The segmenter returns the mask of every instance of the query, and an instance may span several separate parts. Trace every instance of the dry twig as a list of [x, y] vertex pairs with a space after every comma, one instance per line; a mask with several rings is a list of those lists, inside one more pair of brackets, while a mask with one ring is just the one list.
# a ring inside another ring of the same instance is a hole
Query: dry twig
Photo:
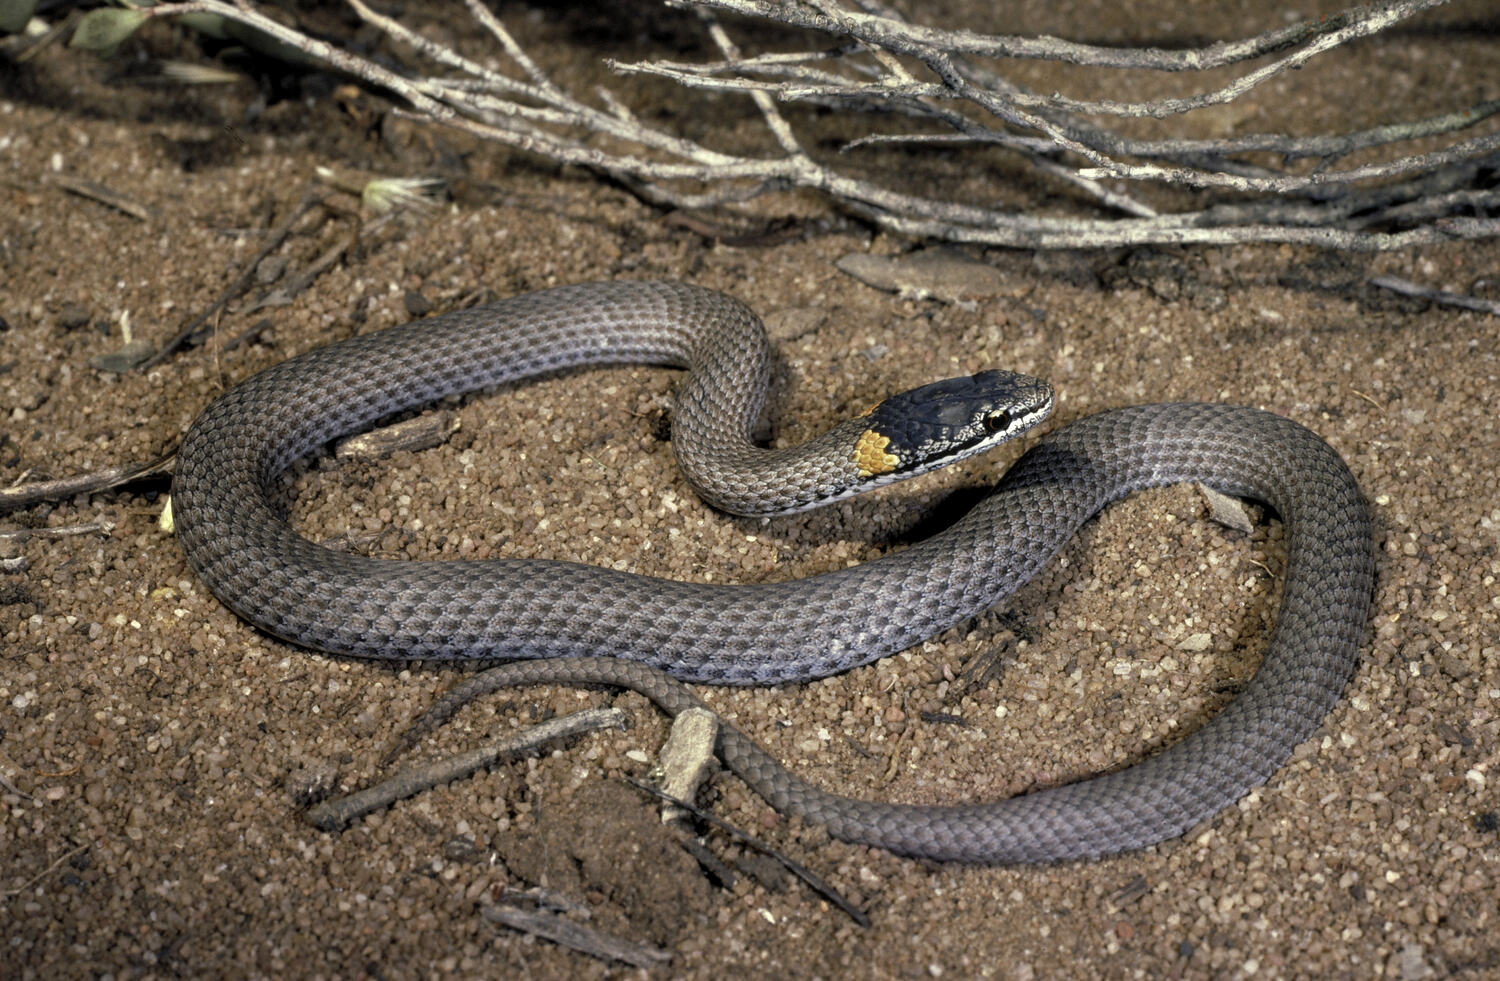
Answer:
[[97, 182], [68, 175], [59, 175], [53, 178], [53, 183], [62, 189], [113, 208], [141, 221], [150, 222], [154, 217], [150, 208], [132, 196]]
[[57, 539], [90, 534], [100, 534], [107, 535], [113, 528], [113, 524], [98, 521], [70, 526], [35, 528], [25, 528], [8, 531], [0, 531], [0, 542], [24, 542], [33, 538]]
[[848, 900], [831, 885], [809, 869], [755, 836], [681, 798], [674, 797], [649, 784], [627, 776], [627, 781], [636, 788], [688, 813], [721, 830], [739, 842], [770, 857], [847, 915], [858, 925], [866, 928], [870, 926], [869, 916]]
[[308, 810], [304, 816], [310, 823], [324, 831], [340, 830], [359, 817], [426, 790], [462, 778], [502, 760], [522, 755], [550, 742], [585, 732], [624, 725], [624, 713], [617, 709], [591, 709], [546, 721], [480, 747], [434, 763], [411, 767], [378, 784], [337, 799], [324, 802]]
[[651, 945], [620, 938], [546, 910], [523, 910], [486, 903], [481, 905], [480, 912], [485, 918], [522, 932], [539, 936], [576, 951], [607, 961], [618, 961], [640, 968], [650, 968], [670, 963], [671, 952]]
[[1437, 304], [1482, 312], [1500, 317], [1500, 301], [1451, 292], [1428, 287], [1393, 276], [1377, 276], [1368, 280], [1372, 285], [1408, 296], [1425, 299]]
[[91, 847], [91, 842], [85, 842], [64, 853], [52, 862], [44, 869], [33, 876], [21, 885], [0, 893], [0, 898], [10, 899], [20, 895], [40, 881], [64, 863]]
[[132, 481], [169, 474], [175, 458], [175, 449], [150, 463], [128, 464], [108, 467], [98, 471], [61, 478], [17, 484], [0, 489], [0, 514], [21, 509], [45, 501], [59, 500], [83, 493], [91, 493], [115, 488]]
[[[360, 18], [435, 66], [429, 74], [403, 73], [280, 24], [248, 3], [196, 0], [148, 8], [148, 16], [210, 12], [252, 27], [320, 62], [405, 99], [408, 114], [518, 149], [608, 174], [652, 201], [680, 208], [731, 207], [769, 192], [814, 189], [889, 231], [956, 241], [1031, 247], [1075, 247], [1149, 243], [1295, 242], [1370, 251], [1498, 233], [1500, 194], [1482, 184], [1500, 160], [1499, 102], [1489, 100], [1424, 118], [1341, 133], [1300, 136], [1266, 131], [1227, 139], [1139, 139], [1093, 121], [1093, 117], [1162, 118], [1233, 101], [1270, 79], [1441, 5], [1448, 0], [1386, 0], [1238, 40], [1189, 49], [1100, 47], [1059, 38], [987, 35], [915, 25], [880, 0], [673, 0], [699, 13], [722, 59], [698, 64], [662, 60], [610, 65], [618, 71], [668, 77], [691, 89], [746, 93], [752, 98], [771, 138], [763, 156], [726, 152], [644, 120], [615, 93], [601, 86], [590, 101], [548, 77], [483, 0], [465, 0], [470, 16], [490, 36], [509, 68], [492, 69], [357, 0], [347, 0]], [[1099, 218], [1050, 215], [902, 190], [866, 177], [858, 155], [811, 150], [781, 106], [798, 103], [829, 107], [870, 120], [870, 131], [843, 148], [911, 154], [932, 146], [1001, 150], [1080, 192], [1105, 214]], [[1229, 66], [1244, 70], [1230, 81], [1183, 97], [1131, 101], [1088, 99], [1029, 91], [1003, 74], [1012, 59], [1046, 59], [1088, 68], [1194, 72]], [[745, 55], [715, 18], [720, 10], [828, 34], [827, 47]], [[1205, 191], [1210, 202], [1197, 210], [1163, 214], [1134, 188], [1175, 184]], [[1348, 155], [1414, 145], [1426, 146], [1339, 168]]]
[[270, 231], [261, 248], [245, 265], [233, 281], [213, 303], [190, 321], [154, 355], [141, 365], [141, 370], [146, 371], [160, 364], [186, 344], [199, 329], [250, 286], [257, 268], [262, 261], [279, 247], [291, 233], [294, 226], [305, 214], [322, 203], [325, 194], [309, 189], [280, 225]]

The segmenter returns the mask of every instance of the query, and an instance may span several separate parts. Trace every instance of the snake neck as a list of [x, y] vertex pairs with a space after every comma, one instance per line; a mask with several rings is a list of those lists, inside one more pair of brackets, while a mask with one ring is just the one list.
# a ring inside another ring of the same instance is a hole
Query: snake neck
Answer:
[[755, 445], [750, 439], [748, 426], [741, 432], [693, 432], [694, 420], [674, 418], [674, 442], [679, 466], [699, 497], [718, 510], [742, 516], [764, 516], [795, 513], [820, 507], [871, 489], [870, 475], [859, 468], [856, 450], [863, 428], [859, 420], [849, 420], [803, 443], [785, 447], [768, 448]]

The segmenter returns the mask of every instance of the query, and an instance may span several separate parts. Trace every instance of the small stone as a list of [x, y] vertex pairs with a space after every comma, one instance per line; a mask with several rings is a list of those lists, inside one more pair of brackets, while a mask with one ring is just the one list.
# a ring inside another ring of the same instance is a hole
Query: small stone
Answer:
[[1438, 656], [1439, 666], [1445, 675], [1456, 681], [1462, 681], [1473, 673], [1472, 667], [1467, 660], [1450, 652], [1443, 652]]
[[950, 247], [934, 247], [899, 256], [878, 256], [861, 253], [846, 254], [836, 262], [838, 269], [868, 285], [914, 299], [934, 299], [948, 303], [959, 303], [987, 297], [1022, 295], [1029, 287], [997, 268]]
[[827, 317], [827, 312], [824, 308], [811, 306], [785, 309], [769, 312], [763, 320], [768, 334], [776, 343], [784, 344], [801, 338], [814, 332], [823, 324]]
[[414, 317], [423, 317], [430, 313], [433, 308], [433, 302], [419, 292], [407, 289], [403, 297], [403, 303], [408, 314]]
[[[700, 785], [710, 771], [719, 730], [718, 718], [708, 709], [693, 707], [683, 711], [675, 718], [666, 743], [660, 752], [661, 790], [677, 800], [691, 802], [697, 794]], [[688, 816], [683, 808], [670, 804], [663, 806], [661, 818], [664, 823], [680, 820]]]
[[147, 360], [156, 352], [154, 345], [146, 338], [137, 338], [126, 343], [114, 351], [93, 356], [89, 360], [89, 364], [96, 369], [117, 374], [126, 373]]
[[325, 799], [336, 786], [339, 774], [336, 765], [327, 761], [312, 761], [290, 772], [285, 780], [284, 785], [293, 804], [300, 807], [309, 807]]
[[1425, 960], [1425, 949], [1423, 944], [1408, 944], [1403, 946], [1396, 958], [1398, 970], [1403, 981], [1418, 981], [1433, 976], [1434, 970]]
[[59, 313], [57, 322], [59, 327], [66, 331], [76, 330], [87, 325], [90, 319], [89, 311], [83, 305], [76, 303], [69, 303], [63, 307]]
[[259, 263], [255, 270], [255, 278], [260, 285], [265, 286], [275, 283], [284, 273], [288, 265], [288, 261], [285, 257], [277, 256], [268, 256]]
[[442, 855], [445, 861], [470, 864], [479, 862], [485, 858], [485, 852], [478, 845], [474, 838], [468, 835], [455, 835], [443, 843], [442, 850]]
[[1210, 509], [1209, 519], [1226, 527], [1247, 534], [1253, 531], [1253, 525], [1243, 502], [1237, 498], [1200, 484], [1198, 488], [1203, 495]]

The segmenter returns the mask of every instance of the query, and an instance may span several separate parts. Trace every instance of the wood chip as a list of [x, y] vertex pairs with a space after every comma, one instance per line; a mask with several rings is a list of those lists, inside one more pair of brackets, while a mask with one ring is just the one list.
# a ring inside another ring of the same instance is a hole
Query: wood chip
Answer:
[[341, 460], [356, 459], [379, 459], [401, 450], [420, 451], [441, 445], [461, 429], [461, 418], [451, 410], [427, 414], [340, 441], [335, 447], [335, 456]]
[[[690, 801], [694, 799], [714, 760], [714, 750], [719, 730], [718, 716], [706, 709], [695, 707], [684, 710], [674, 720], [667, 740], [660, 753], [661, 790], [672, 797]], [[688, 816], [688, 812], [674, 804], [663, 805], [661, 817], [664, 824], [676, 822]]]
[[890, 257], [853, 253], [841, 257], [836, 264], [840, 270], [873, 287], [916, 299], [934, 299], [948, 303], [957, 303], [998, 296], [1021, 296], [1028, 288], [997, 268], [951, 248], [935, 247], [920, 250], [906, 255]]
[[1253, 529], [1253, 524], [1243, 502], [1238, 498], [1225, 494], [1205, 485], [1197, 484], [1210, 509], [1209, 518], [1215, 522], [1248, 535]]

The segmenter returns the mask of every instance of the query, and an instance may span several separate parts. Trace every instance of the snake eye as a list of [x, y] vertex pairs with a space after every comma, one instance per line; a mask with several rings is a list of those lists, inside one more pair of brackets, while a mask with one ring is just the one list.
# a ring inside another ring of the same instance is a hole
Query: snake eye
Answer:
[[992, 434], [1008, 429], [1012, 421], [1012, 414], [1006, 410], [997, 410], [986, 415], [983, 420], [986, 431]]

